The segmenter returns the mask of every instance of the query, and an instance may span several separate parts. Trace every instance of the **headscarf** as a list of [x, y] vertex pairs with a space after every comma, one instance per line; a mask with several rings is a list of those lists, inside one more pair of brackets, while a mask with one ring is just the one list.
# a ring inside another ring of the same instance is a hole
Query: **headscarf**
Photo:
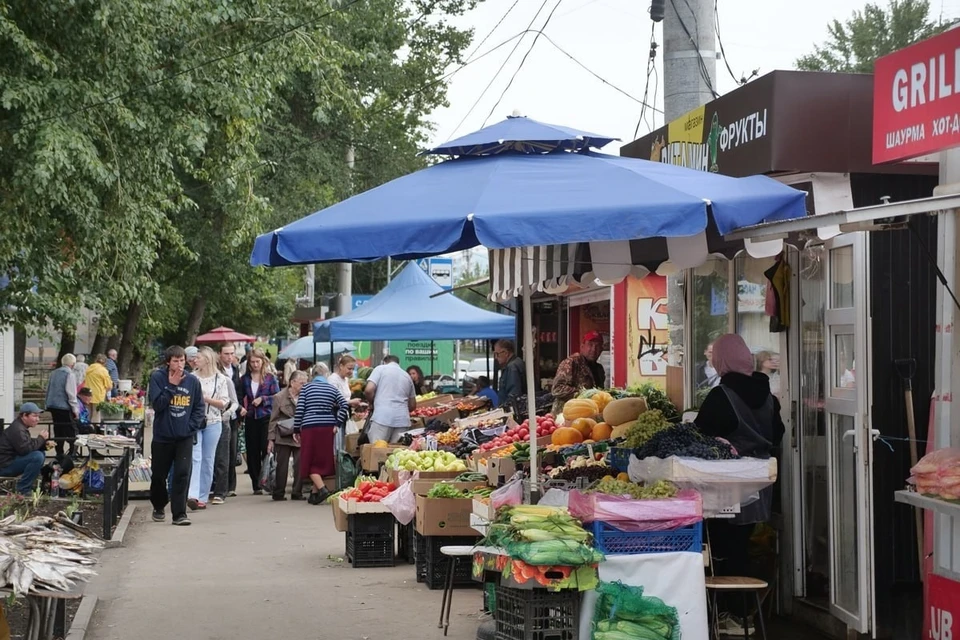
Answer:
[[754, 358], [742, 337], [736, 334], [725, 334], [716, 340], [713, 345], [712, 361], [713, 365], [721, 377], [729, 373], [739, 373], [750, 377], [754, 371]]

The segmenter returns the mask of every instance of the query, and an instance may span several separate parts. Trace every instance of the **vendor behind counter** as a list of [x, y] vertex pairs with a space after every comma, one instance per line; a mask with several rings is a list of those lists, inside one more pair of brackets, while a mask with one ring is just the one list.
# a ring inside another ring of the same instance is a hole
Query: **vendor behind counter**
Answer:
[[[780, 414], [780, 401], [771, 393], [769, 377], [765, 374], [755, 371], [755, 358], [741, 337], [735, 334], [725, 334], [713, 344], [712, 362], [720, 377], [720, 384], [711, 390], [701, 406], [695, 422], [699, 429], [707, 435], [726, 439], [734, 446], [740, 456], [767, 459], [771, 457], [773, 449], [780, 444], [785, 430]], [[709, 527], [709, 540], [714, 561], [716, 575], [752, 576], [748, 550], [750, 538], [757, 524], [770, 521], [774, 486], [761, 490], [759, 500], [741, 506], [741, 512], [730, 520], [711, 520]], [[728, 603], [727, 610], [734, 615], [742, 615], [738, 598]]]

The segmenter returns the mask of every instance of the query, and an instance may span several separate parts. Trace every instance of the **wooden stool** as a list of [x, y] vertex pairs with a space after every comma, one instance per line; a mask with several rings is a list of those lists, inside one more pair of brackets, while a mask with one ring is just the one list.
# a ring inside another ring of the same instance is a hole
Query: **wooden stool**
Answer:
[[750, 638], [750, 626], [747, 620], [747, 609], [749, 596], [752, 591], [756, 604], [758, 625], [762, 639], [766, 640], [765, 625], [762, 612], [760, 593], [768, 587], [768, 583], [762, 580], [747, 577], [725, 576], [709, 576], [705, 578], [706, 588], [711, 600], [711, 629], [714, 635], [718, 635], [718, 617], [717, 596], [718, 592], [730, 593], [739, 591], [743, 595], [744, 607], [744, 638]]
[[440, 552], [449, 559], [446, 582], [442, 598], [442, 603], [438, 628], [444, 628], [444, 637], [448, 632], [450, 612], [452, 606], [452, 596], [454, 584], [455, 572], [458, 563], [462, 557], [472, 558], [474, 549], [473, 545], [467, 546], [450, 545], [441, 547]]

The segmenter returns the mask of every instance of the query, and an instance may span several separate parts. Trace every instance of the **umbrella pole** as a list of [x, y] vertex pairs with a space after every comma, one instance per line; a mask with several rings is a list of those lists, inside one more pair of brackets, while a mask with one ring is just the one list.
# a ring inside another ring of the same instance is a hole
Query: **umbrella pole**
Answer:
[[331, 340], [329, 344], [330, 349], [329, 354], [329, 366], [331, 375], [334, 371], [334, 342]]
[[537, 504], [540, 497], [538, 482], [538, 470], [539, 472], [536, 423], [536, 384], [534, 378], [534, 347], [532, 339], [532, 321], [531, 288], [529, 283], [524, 283], [522, 297], [522, 308], [523, 346], [527, 393], [527, 403], [530, 437], [530, 462], [531, 466], [530, 485], [530, 504]]
[[[434, 351], [435, 341], [431, 340], [430, 351], [430, 378], [432, 382], [435, 371], [434, 373]], [[423, 382], [421, 380], [421, 385]]]

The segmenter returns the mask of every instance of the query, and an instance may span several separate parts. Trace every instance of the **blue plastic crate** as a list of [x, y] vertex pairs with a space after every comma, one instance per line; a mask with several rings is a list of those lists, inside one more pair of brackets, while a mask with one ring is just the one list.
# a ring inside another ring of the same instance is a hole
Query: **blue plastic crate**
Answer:
[[618, 472], [627, 472], [631, 455], [633, 451], [632, 449], [624, 447], [611, 447], [607, 456], [607, 464]]
[[702, 523], [671, 530], [659, 531], [631, 532], [621, 530], [609, 523], [595, 520], [591, 525], [594, 538], [594, 546], [605, 554], [639, 554], [689, 551], [698, 553], [702, 552]]

